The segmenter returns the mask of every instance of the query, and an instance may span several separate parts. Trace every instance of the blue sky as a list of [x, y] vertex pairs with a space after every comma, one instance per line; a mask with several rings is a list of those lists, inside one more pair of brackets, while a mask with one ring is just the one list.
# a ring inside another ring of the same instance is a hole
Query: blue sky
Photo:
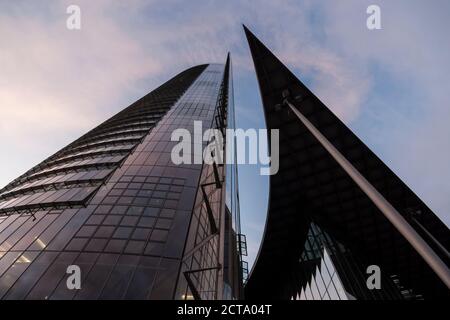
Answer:
[[[450, 221], [450, 95], [450, 43], [447, 38], [450, 27], [450, 3], [444, 0], [426, 1], [374, 0], [306, 1], [191, 1], [169, 0], [90, 1], [0, 0], [0, 145], [3, 155], [0, 159], [0, 185], [4, 185], [14, 178], [182, 70], [196, 64], [211, 62], [224, 62], [228, 51], [232, 53], [238, 126], [244, 128], [265, 128], [260, 99], [252, 63], [241, 25], [245, 23], [303, 81], [384, 161], [449, 225]], [[268, 180], [260, 175], [258, 166], [241, 166], [240, 171], [241, 213], [243, 232], [247, 234], [251, 263], [256, 255], [265, 222]], [[82, 28], [78, 32], [66, 29], [66, 7], [75, 3], [81, 7]], [[369, 31], [366, 27], [366, 7], [371, 4], [380, 5], [382, 30]]]

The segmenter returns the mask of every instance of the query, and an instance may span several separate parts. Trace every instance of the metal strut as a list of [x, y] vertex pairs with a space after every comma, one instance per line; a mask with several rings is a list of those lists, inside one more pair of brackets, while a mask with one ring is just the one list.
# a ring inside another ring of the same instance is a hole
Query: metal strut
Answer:
[[288, 106], [308, 130], [326, 150], [349, 176], [372, 201], [374, 204], [416, 250], [446, 285], [450, 290], [450, 271], [448, 267], [425, 241], [405, 219], [378, 191], [334, 146], [302, 113], [301, 114], [291, 101], [289, 89], [283, 92], [283, 105]]
[[202, 272], [212, 270], [219, 270], [221, 269], [221, 265], [219, 264], [218, 266], [206, 268], [191, 270], [183, 272], [183, 274], [187, 282], [189, 289], [190, 289], [195, 300], [201, 300], [201, 298], [200, 294], [196, 288], [190, 276], [191, 273]]

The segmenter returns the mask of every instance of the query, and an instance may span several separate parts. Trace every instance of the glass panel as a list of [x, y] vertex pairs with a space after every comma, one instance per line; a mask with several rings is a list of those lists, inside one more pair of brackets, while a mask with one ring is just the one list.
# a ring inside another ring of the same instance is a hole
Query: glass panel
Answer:
[[118, 255], [108, 254], [101, 254], [94, 267], [90, 270], [89, 274], [85, 280], [84, 279], [83, 285], [75, 297], [75, 299], [98, 299], [105, 284], [118, 258]]
[[319, 270], [319, 267], [317, 267], [316, 270], [315, 278], [317, 286], [320, 296], [321, 297], [323, 296], [326, 290], [326, 287], [322, 279], [322, 277]]
[[310, 286], [311, 292], [314, 300], [320, 300], [320, 296], [316, 283], [315, 278], [313, 275], [312, 280]]
[[[21, 300], [25, 298], [28, 293], [34, 285], [53, 261], [59, 253], [53, 252], [44, 252], [37, 258], [36, 258], [26, 270], [14, 284], [14, 286], [10, 289], [9, 294], [5, 297], [8, 299]], [[24, 255], [28, 255], [25, 252]]]
[[306, 300], [314, 300], [314, 299], [311, 292], [310, 288], [309, 283], [306, 285], [305, 292]]
[[78, 255], [78, 253], [70, 253], [64, 252], [59, 255], [53, 262], [36, 284], [29, 294], [28, 293], [27, 299], [47, 299], [58, 284], [61, 281], [65, 283], [68, 275], [66, 274], [67, 266], [71, 265], [75, 259]]
[[36, 257], [38, 253], [30, 252], [22, 253], [8, 270], [0, 277], [0, 298], [2, 298], [5, 294], [16, 281], [29, 266]]
[[137, 256], [130, 256], [121, 256], [113, 271], [110, 276], [108, 281], [102, 292], [101, 297], [103, 299], [118, 299], [123, 298], [126, 292], [129, 283], [133, 275], [135, 269], [138, 263], [139, 257]]
[[58, 215], [52, 214], [46, 214], [38, 223], [34, 225], [31, 230], [27, 231], [27, 232], [21, 240], [14, 246], [12, 250], [22, 251], [28, 248], [31, 244], [31, 243], [37, 239], [44, 229], [46, 229], [57, 216]]
[[306, 300], [305, 290], [302, 288], [300, 296], [300, 300]]
[[340, 298], [337, 292], [333, 283], [331, 281], [327, 289], [327, 291], [330, 297], [330, 300], [340, 300]]
[[[81, 281], [82, 287], [89, 272], [91, 268], [97, 259], [98, 255], [97, 253], [81, 253], [72, 264], [80, 266], [81, 272]], [[49, 298], [52, 299], [61, 300], [72, 299], [78, 290], [71, 290], [67, 288], [66, 278], [67, 280], [68, 275], [66, 274], [62, 281], [60, 281], [57, 287], [54, 291]]]

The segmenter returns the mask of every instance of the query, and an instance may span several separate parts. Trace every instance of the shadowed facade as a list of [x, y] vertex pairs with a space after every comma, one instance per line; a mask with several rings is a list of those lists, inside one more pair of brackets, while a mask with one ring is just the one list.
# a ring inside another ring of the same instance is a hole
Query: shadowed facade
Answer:
[[[449, 290], [443, 282], [361, 189], [293, 111], [283, 101], [289, 97], [290, 102], [350, 163], [401, 215], [448, 267], [449, 262], [450, 232], [444, 223], [349, 129], [248, 30], [244, 27], [255, 67], [264, 109], [267, 129], [280, 129], [280, 168], [278, 173], [270, 177], [270, 191], [268, 213], [262, 244], [256, 261], [246, 286], [246, 298], [309, 299], [396, 299], [449, 298]], [[381, 271], [381, 289], [369, 290], [366, 281], [369, 276], [366, 272], [367, 266], [378, 265]]]

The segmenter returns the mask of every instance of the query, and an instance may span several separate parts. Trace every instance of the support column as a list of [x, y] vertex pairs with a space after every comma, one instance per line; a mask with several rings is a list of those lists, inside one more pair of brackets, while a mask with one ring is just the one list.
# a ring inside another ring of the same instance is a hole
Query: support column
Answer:
[[334, 146], [305, 116], [299, 112], [295, 106], [289, 100], [288, 93], [283, 92], [283, 104], [289, 107], [309, 131], [329, 153], [342, 168], [372, 201], [375, 205], [415, 249], [425, 261], [446, 285], [450, 290], [450, 271], [448, 267], [407, 221], [403, 217], [375, 188]]

